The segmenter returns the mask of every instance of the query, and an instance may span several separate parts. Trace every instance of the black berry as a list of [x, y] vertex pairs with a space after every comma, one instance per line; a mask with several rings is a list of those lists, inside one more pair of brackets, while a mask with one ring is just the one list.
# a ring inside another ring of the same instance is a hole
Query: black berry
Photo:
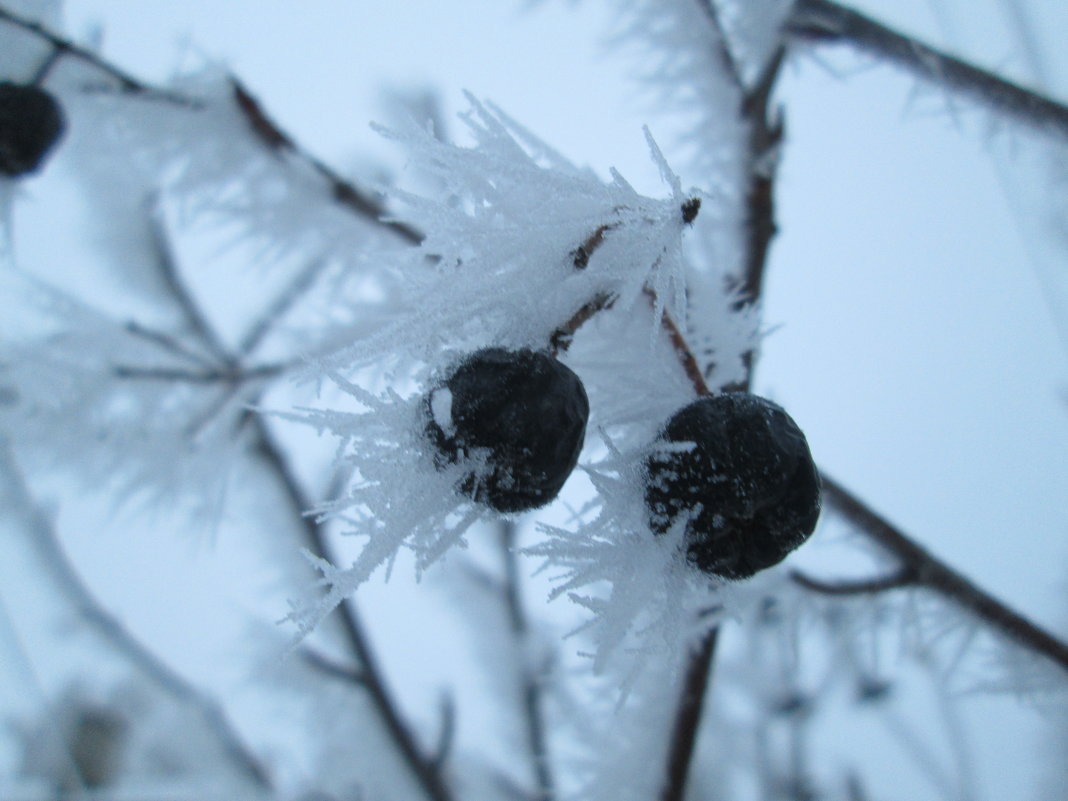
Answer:
[[435, 457], [438, 465], [465, 464], [472, 466], [458, 485], [460, 492], [500, 512], [515, 512], [540, 507], [555, 498], [578, 460], [590, 408], [586, 393], [578, 375], [547, 353], [526, 349], [485, 348], [470, 355], [457, 365], [439, 386], [429, 392], [426, 399], [427, 435], [436, 452]]
[[63, 113], [58, 103], [51, 94], [33, 85], [23, 85], [5, 81], [0, 83], [0, 174], [14, 177], [37, 171], [49, 151], [61, 137], [65, 128]]
[[681, 514], [689, 516], [684, 533], [688, 560], [704, 572], [731, 579], [743, 579], [777, 563], [807, 539], [815, 527], [820, 511], [820, 480], [805, 438], [798, 426], [780, 406], [750, 393], [736, 392], [701, 398], [678, 411], [667, 423], [646, 461], [647, 479], [645, 497], [653, 532], [663, 535]]

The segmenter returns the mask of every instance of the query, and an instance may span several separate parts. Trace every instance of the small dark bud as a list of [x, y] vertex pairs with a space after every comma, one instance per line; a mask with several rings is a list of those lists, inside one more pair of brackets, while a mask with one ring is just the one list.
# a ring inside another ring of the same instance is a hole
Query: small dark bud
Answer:
[[803, 433], [781, 407], [758, 396], [740, 392], [701, 398], [680, 410], [669, 421], [646, 461], [647, 480], [645, 498], [653, 532], [664, 535], [680, 515], [688, 516], [685, 533], [688, 560], [703, 572], [730, 579], [743, 579], [778, 563], [812, 534], [820, 512], [820, 480]]
[[685, 202], [681, 208], [683, 222], [691, 225], [697, 216], [701, 206], [701, 201], [699, 197], [693, 197]]
[[589, 411], [588, 398], [579, 377], [569, 368], [547, 353], [525, 349], [512, 351], [500, 348], [485, 348], [470, 355], [459, 364], [438, 387], [429, 392], [426, 399], [427, 437], [436, 450], [435, 459], [439, 466], [470, 463], [472, 468], [458, 484], [459, 492], [500, 512], [516, 512], [544, 506], [555, 498], [575, 466], [583, 442]]
[[51, 94], [35, 86], [18, 84], [5, 81], [0, 83], [0, 174], [15, 177], [36, 171], [64, 132], [65, 122], [61, 108]]

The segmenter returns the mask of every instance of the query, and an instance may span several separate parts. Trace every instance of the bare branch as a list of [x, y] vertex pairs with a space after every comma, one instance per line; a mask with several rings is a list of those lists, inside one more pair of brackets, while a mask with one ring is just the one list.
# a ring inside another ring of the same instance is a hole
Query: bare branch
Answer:
[[799, 40], [817, 43], [845, 43], [897, 66], [924, 80], [969, 98], [995, 112], [1042, 132], [1054, 133], [1062, 137], [1068, 136], [1068, 106], [931, 47], [879, 23], [857, 12], [827, 0], [797, 0], [793, 14], [787, 24], [787, 31]]
[[294, 365], [288, 364], [269, 364], [252, 367], [237, 367], [225, 370], [212, 369], [196, 371], [178, 368], [163, 368], [117, 365], [113, 367], [113, 373], [117, 378], [200, 384], [238, 384], [277, 377]]
[[364, 685], [366, 680], [363, 672], [358, 669], [339, 664], [333, 660], [310, 648], [306, 647], [300, 651], [301, 657], [306, 664], [327, 676], [357, 685]]
[[442, 695], [441, 706], [441, 725], [436, 745], [430, 758], [431, 765], [440, 773], [444, 768], [452, 749], [455, 737], [456, 725], [456, 704], [451, 694], [446, 693]]
[[790, 576], [793, 581], [806, 589], [823, 595], [840, 596], [875, 594], [886, 591], [916, 585], [916, 575], [907, 568], [902, 568], [884, 577], [872, 579], [828, 582], [814, 578], [800, 571], [795, 570], [791, 572]]
[[1068, 644], [1058, 639], [980, 588], [960, 573], [936, 557], [882, 517], [827, 475], [822, 474], [823, 496], [826, 503], [880, 546], [900, 560], [902, 572], [911, 575], [915, 585], [932, 591], [973, 614], [1010, 640], [1036, 654], [1044, 657], [1063, 669], [1068, 670]]
[[718, 636], [718, 628], [713, 628], [704, 637], [690, 656], [668, 753], [666, 782], [658, 801], [682, 801], [684, 794], [701, 715], [705, 693], [708, 685], [713, 657]]

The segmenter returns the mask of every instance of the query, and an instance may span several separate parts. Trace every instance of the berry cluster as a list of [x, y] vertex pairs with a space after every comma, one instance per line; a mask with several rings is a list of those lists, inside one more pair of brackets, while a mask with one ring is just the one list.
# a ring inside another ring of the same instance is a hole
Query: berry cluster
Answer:
[[48, 153], [64, 133], [65, 123], [61, 108], [52, 95], [37, 86], [19, 84], [6, 81], [0, 83], [0, 173], [15, 178], [38, 170]]
[[[777, 563], [812, 534], [820, 511], [820, 480], [803, 433], [781, 407], [758, 396], [739, 392], [701, 398], [678, 411], [666, 424], [645, 463], [645, 500], [652, 532], [663, 535], [682, 517], [688, 561], [703, 572], [729, 579], [743, 579]], [[579, 377], [550, 354], [528, 349], [485, 348], [465, 357], [425, 396], [426, 433], [439, 468], [460, 464], [466, 469], [456, 488], [465, 496], [506, 514], [536, 508], [553, 501], [578, 461], [590, 408]]]

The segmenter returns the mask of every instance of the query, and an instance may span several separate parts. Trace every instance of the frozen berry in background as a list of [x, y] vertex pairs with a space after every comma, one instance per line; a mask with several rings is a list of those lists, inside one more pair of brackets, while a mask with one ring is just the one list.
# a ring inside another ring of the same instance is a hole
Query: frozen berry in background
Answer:
[[23, 85], [5, 81], [0, 83], [0, 174], [15, 177], [36, 171], [63, 133], [65, 126], [62, 110], [51, 94], [33, 85]]
[[646, 462], [647, 479], [645, 497], [653, 532], [664, 535], [681, 514], [688, 517], [684, 534], [688, 560], [703, 572], [730, 579], [743, 579], [780, 562], [812, 534], [820, 512], [820, 481], [805, 436], [789, 415], [778, 405], [750, 393], [736, 392], [701, 398], [678, 411], [664, 427]]
[[451, 371], [442, 383], [427, 394], [427, 435], [435, 449], [438, 465], [469, 464], [471, 469], [457, 486], [462, 493], [500, 512], [517, 512], [543, 506], [555, 498], [576, 464], [582, 446], [589, 410], [587, 395], [578, 375], [548, 353], [525, 349], [484, 348], [469, 355]]

